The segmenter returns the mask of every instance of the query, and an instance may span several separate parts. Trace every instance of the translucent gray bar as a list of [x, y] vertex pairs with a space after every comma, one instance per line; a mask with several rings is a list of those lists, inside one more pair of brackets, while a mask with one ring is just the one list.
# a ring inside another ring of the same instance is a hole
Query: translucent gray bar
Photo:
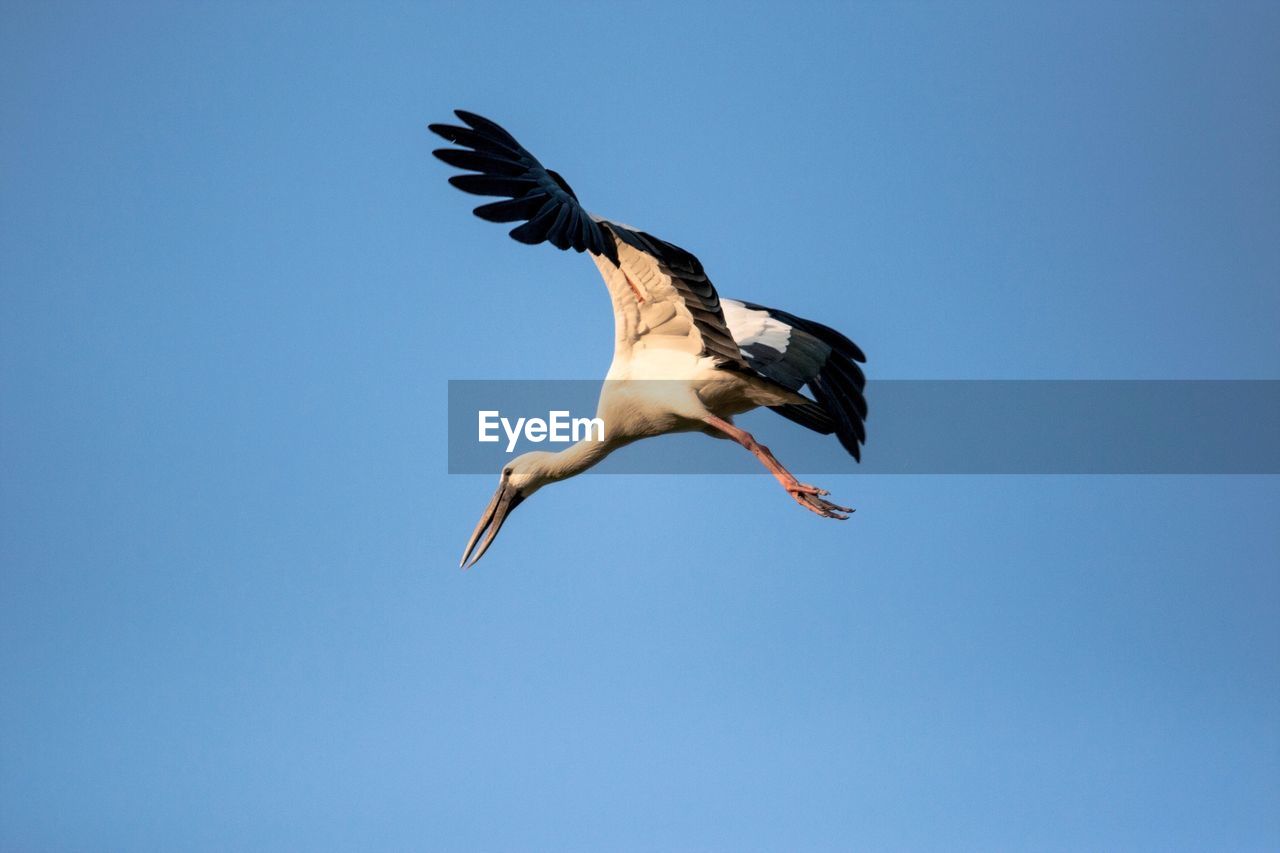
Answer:
[[[868, 383], [868, 437], [860, 466], [831, 437], [815, 434], [763, 408], [735, 420], [769, 447], [784, 464], [797, 473], [932, 474], [1280, 474], [1280, 380], [977, 380], [881, 380]], [[496, 411], [513, 423], [519, 417], [547, 419], [551, 411], [569, 412], [573, 418], [593, 418], [602, 383], [597, 380], [450, 380], [448, 388], [448, 471], [457, 474], [494, 474], [514, 456], [530, 450], [559, 451], [569, 444], [520, 440], [512, 453], [507, 453], [508, 437], [499, 425], [497, 442], [478, 442], [479, 411]], [[647, 439], [620, 449], [594, 469], [592, 473], [671, 473], [738, 474], [764, 471], [754, 457], [735, 444], [695, 433]]]

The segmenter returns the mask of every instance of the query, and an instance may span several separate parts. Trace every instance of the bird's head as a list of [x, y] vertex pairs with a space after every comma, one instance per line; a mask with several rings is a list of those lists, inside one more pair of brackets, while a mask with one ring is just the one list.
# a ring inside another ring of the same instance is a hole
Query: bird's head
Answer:
[[544, 485], [557, 479], [553, 474], [551, 462], [557, 454], [539, 451], [534, 451], [517, 457], [503, 466], [498, 487], [468, 542], [459, 566], [469, 568], [479, 561], [496, 537], [505, 520], [518, 505]]

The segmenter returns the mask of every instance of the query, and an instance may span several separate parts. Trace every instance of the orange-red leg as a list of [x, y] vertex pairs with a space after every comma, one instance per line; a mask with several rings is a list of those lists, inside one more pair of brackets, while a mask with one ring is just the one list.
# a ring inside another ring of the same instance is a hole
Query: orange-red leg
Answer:
[[708, 415], [703, 419], [706, 423], [735, 441], [755, 455], [800, 505], [820, 516], [845, 520], [854, 509], [834, 504], [822, 498], [830, 492], [807, 484], [803, 484], [780, 463], [767, 447], [761, 444], [749, 433], [714, 415]]

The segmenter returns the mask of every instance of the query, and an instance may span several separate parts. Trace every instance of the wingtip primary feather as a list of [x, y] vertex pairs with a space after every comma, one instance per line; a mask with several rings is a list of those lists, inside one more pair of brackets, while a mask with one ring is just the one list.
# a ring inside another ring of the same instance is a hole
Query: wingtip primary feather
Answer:
[[429, 123], [427, 127], [429, 131], [453, 143], [450, 132], [454, 128], [450, 125], [440, 123]]
[[472, 112], [460, 109], [455, 109], [454, 114], [470, 127], [478, 132], [490, 135], [495, 137], [505, 144], [518, 144], [513, 135], [498, 124], [491, 120]]

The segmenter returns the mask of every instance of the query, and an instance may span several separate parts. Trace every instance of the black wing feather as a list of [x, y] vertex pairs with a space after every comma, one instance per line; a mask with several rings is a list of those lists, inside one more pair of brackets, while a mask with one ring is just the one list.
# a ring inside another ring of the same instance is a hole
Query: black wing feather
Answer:
[[463, 169], [490, 174], [513, 176], [524, 175], [525, 166], [509, 159], [479, 152], [460, 149], [445, 148], [433, 150], [433, 155], [447, 164]]
[[570, 248], [571, 243], [568, 226], [572, 212], [570, 205], [562, 205], [558, 208], [555, 220], [548, 230], [547, 240], [562, 250]]
[[509, 235], [518, 241], [532, 245], [545, 241], [552, 223], [561, 207], [554, 198], [547, 198], [543, 205], [531, 219], [523, 225], [512, 230]]
[[521, 148], [519, 144], [511, 134], [495, 122], [468, 111], [455, 109], [455, 115], [477, 131], [496, 139], [514, 148]]
[[498, 223], [526, 221], [537, 215], [549, 198], [543, 193], [532, 193], [520, 198], [490, 203], [474, 208], [475, 215], [487, 221]]
[[501, 196], [509, 196], [513, 198], [520, 198], [537, 189], [539, 185], [536, 180], [526, 178], [481, 174], [476, 175], [465, 174], [452, 176], [448, 180], [450, 184], [466, 192], [478, 195]]
[[501, 157], [520, 160], [523, 154], [528, 154], [522, 148], [510, 146], [496, 139], [484, 135], [470, 129], [451, 125], [437, 124], [432, 124], [427, 127], [433, 132], [456, 144], [462, 145], [480, 152], [489, 153]]

